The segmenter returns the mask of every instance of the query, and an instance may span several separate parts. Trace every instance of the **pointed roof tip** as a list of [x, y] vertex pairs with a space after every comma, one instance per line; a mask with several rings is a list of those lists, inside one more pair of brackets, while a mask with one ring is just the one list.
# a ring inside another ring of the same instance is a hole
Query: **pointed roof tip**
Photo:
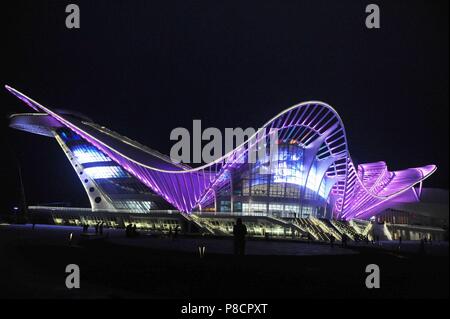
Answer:
[[17, 94], [22, 95], [19, 91], [12, 87], [7, 84], [4, 85], [4, 86], [6, 90], [10, 92], [10, 93], [16, 95], [17, 97]]
[[432, 164], [422, 167], [422, 169], [426, 170], [427, 174], [431, 174], [435, 172], [438, 168], [438, 166], [434, 164]]

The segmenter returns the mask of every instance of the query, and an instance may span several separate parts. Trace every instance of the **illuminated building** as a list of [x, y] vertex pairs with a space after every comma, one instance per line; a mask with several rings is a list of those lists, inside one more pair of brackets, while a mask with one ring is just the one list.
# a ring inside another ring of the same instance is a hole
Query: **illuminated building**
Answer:
[[90, 119], [72, 112], [55, 111], [43, 106], [20, 92], [7, 86], [8, 90], [37, 112], [11, 115], [11, 124], [13, 128], [56, 138], [78, 175], [89, 197], [93, 211], [123, 212], [138, 212], [147, 213], [168, 204], [183, 213], [202, 212], [257, 214], [286, 218], [320, 217], [342, 219], [368, 219], [396, 203], [419, 201], [422, 182], [437, 169], [433, 165], [390, 172], [384, 162], [355, 165], [351, 158], [344, 125], [336, 111], [326, 103], [315, 101], [304, 102], [284, 110], [265, 124], [256, 132], [257, 139], [268, 139], [275, 129], [278, 135], [278, 149], [276, 165], [267, 171], [267, 161], [264, 157], [253, 163], [248, 162], [249, 150], [256, 139], [250, 138], [229, 153], [209, 164], [194, 168], [174, 162], [168, 157], [95, 123]]

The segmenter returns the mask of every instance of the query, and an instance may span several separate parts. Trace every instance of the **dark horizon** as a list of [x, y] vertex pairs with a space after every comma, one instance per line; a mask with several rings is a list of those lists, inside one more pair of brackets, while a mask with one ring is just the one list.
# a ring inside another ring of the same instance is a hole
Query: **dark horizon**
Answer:
[[[289, 106], [308, 100], [320, 100], [334, 106], [345, 124], [351, 156], [358, 163], [385, 160], [391, 171], [435, 163], [438, 167], [437, 172], [424, 182], [424, 187], [448, 188], [448, 1], [378, 1], [381, 11], [381, 30], [369, 30], [364, 27], [366, 2], [351, 1], [344, 5], [322, 1], [307, 3], [287, 2], [281, 5], [274, 1], [211, 3], [120, 1], [76, 1], [81, 10], [81, 30], [67, 30], [64, 25], [66, 1], [18, 1], [3, 12], [7, 27], [1, 84], [11, 86], [50, 108], [78, 111], [90, 117], [96, 122], [168, 155], [172, 143], [169, 138], [170, 131], [177, 126], [192, 128], [192, 119], [201, 119], [203, 127], [258, 127]], [[75, 205], [89, 204], [77, 177], [55, 140], [8, 129], [7, 114], [32, 111], [2, 87], [2, 140], [4, 152], [1, 168], [7, 187], [5, 208], [19, 200], [19, 181], [13, 153], [17, 156], [22, 168], [28, 203], [67, 201]]]

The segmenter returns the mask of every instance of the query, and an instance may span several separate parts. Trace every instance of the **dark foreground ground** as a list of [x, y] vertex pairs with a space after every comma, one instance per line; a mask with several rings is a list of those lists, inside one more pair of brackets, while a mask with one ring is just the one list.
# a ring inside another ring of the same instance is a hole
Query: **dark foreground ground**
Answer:
[[[109, 239], [92, 239], [79, 242], [80, 229], [73, 227], [51, 227], [38, 225], [34, 231], [28, 226], [0, 225], [0, 298], [386, 298], [448, 297], [448, 244], [426, 245], [426, 255], [419, 254], [418, 243], [405, 243], [399, 252], [393, 243], [376, 246], [362, 245], [348, 249], [317, 244], [264, 241], [248, 242], [248, 256], [239, 259], [231, 255], [231, 239], [208, 239], [180, 238], [175, 240], [150, 238], [127, 239], [121, 231], [109, 231]], [[65, 267], [69, 264], [78, 264], [81, 272], [81, 288], [69, 290], [65, 285]], [[367, 289], [365, 285], [366, 274], [365, 269], [368, 264], [378, 264], [381, 272], [381, 289]], [[199, 258], [197, 247], [200, 243], [208, 247], [204, 259]], [[74, 243], [70, 246], [68, 241], [69, 233], [73, 233]]]

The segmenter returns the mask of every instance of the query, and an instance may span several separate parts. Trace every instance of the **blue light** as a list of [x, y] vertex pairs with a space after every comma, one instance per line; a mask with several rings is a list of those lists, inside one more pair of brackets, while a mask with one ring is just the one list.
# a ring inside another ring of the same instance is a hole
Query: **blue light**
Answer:
[[309, 172], [305, 170], [303, 163], [303, 148], [294, 145], [290, 145], [287, 147], [279, 148], [278, 161], [275, 165], [276, 165], [272, 172], [273, 174], [273, 183], [286, 183], [298, 185], [299, 187], [303, 187], [311, 191], [321, 197], [325, 199], [325, 186], [322, 180], [323, 176], [319, 175], [315, 164], [313, 164], [309, 170]]
[[66, 130], [68, 131], [63, 131], [59, 133], [60, 137], [62, 138], [64, 142], [76, 141], [81, 140], [81, 137], [77, 134], [73, 132]]
[[90, 167], [85, 169], [85, 173], [89, 176], [94, 179], [118, 178], [128, 177], [127, 173], [120, 167], [118, 166], [100, 166], [98, 167]]
[[108, 157], [94, 147], [89, 145], [77, 145], [72, 148], [72, 151], [74, 155], [81, 164], [87, 163], [111, 161]]
[[303, 186], [305, 183], [305, 179], [303, 161], [303, 149], [297, 146], [292, 145], [278, 149], [278, 162], [275, 164], [276, 166], [273, 171], [273, 181], [276, 183], [289, 183]]

